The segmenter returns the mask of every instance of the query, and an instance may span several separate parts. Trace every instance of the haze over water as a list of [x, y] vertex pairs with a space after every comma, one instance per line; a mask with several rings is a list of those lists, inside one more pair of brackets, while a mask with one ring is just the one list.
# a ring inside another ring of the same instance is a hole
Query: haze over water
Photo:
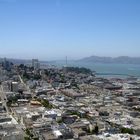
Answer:
[[[85, 67], [97, 72], [98, 74], [99, 72], [101, 76], [110, 77], [126, 77], [128, 75], [133, 76], [140, 77], [140, 65], [134, 64], [114, 64], [116, 63], [112, 64], [106, 63], [107, 64], [101, 63], [88, 63], [82, 62], [72, 61], [68, 61], [67, 67], [68, 66], [72, 66]], [[66, 64], [66, 62], [64, 61], [57, 61], [55, 64], [55, 65], [60, 66], [65, 66]], [[109, 75], [106, 75], [107, 74]]]

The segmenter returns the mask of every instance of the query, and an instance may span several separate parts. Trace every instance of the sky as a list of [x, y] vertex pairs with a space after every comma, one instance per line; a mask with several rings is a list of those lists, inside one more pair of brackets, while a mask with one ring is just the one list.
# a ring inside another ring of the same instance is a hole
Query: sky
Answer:
[[94, 55], [101, 56], [110, 56], [114, 57], [121, 56], [133, 56], [140, 57], [140, 0], [0, 0], [0, 57], [17, 58], [26, 59], [37, 58], [41, 60], [50, 60], [65, 59], [66, 55], [70, 59], [79, 59], [85, 57]]

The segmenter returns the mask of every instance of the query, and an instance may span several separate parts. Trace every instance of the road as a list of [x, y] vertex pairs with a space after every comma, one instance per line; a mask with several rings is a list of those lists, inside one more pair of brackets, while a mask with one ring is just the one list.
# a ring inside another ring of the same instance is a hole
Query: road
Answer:
[[3, 104], [4, 108], [5, 107], [7, 115], [9, 115], [12, 119], [12, 123], [13, 121], [15, 125], [16, 123], [16, 128], [22, 132], [24, 135], [24, 131], [25, 127], [23, 124], [17, 122], [17, 121], [14, 117], [14, 115], [13, 117], [10, 111], [9, 113], [9, 111], [6, 101], [7, 103], [7, 98], [5, 93], [4, 92], [3, 87], [4, 86], [0, 85], [0, 94], [1, 100]]
[[21, 83], [25, 85], [25, 84], [20, 75], [18, 75], [19, 78]]
[[31, 92], [29, 86], [28, 87], [26, 83], [25, 85], [25, 83], [21, 77], [22, 76], [18, 75], [20, 82], [23, 84], [27, 91]]

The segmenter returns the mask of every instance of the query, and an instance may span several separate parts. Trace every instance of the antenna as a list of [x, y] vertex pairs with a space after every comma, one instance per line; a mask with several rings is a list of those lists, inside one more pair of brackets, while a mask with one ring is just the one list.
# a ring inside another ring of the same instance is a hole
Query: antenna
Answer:
[[67, 66], [67, 55], [66, 57], [66, 68]]
[[64, 69], [64, 72], [67, 73], [67, 56], [66, 56]]

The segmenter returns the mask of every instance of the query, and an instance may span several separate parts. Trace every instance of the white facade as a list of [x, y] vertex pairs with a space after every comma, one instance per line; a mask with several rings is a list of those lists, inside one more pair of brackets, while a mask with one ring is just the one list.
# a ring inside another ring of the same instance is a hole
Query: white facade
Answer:
[[12, 82], [11, 89], [13, 92], [17, 92], [18, 90], [18, 82]]
[[34, 69], [35, 70], [41, 69], [40, 68], [40, 64], [38, 60], [39, 59], [32, 59], [32, 66]]

